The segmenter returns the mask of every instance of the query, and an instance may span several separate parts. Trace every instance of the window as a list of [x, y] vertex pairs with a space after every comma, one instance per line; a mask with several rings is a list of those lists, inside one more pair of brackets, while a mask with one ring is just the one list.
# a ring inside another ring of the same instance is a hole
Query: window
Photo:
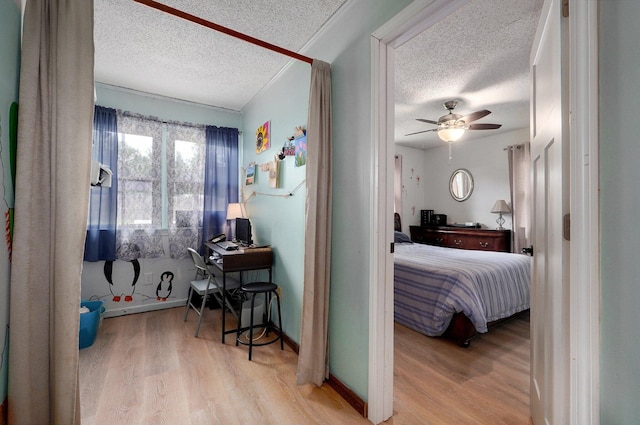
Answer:
[[205, 128], [201, 127], [171, 123], [163, 123], [154, 119], [131, 114], [118, 113], [118, 120], [118, 191], [116, 253], [117, 259], [150, 258], [168, 256], [175, 258], [187, 258], [187, 247], [198, 249], [201, 243], [202, 215], [204, 200], [205, 138]]
[[110, 167], [113, 173], [112, 187], [91, 187], [84, 261], [107, 261], [165, 257], [188, 258], [187, 247], [202, 249], [201, 241], [228, 230], [226, 215], [227, 203], [238, 201], [238, 129], [223, 127], [160, 122], [156, 119], [96, 105], [94, 119], [93, 159]]
[[152, 172], [154, 165], [153, 137], [133, 134], [119, 133], [119, 147], [118, 158], [119, 168], [118, 173], [119, 181], [117, 223], [118, 227], [141, 225], [152, 226], [156, 224], [159, 228], [161, 223], [160, 208], [154, 208], [153, 195], [161, 190], [160, 185], [159, 173]]
[[168, 181], [169, 211], [173, 213], [169, 217], [170, 226], [175, 228], [202, 227], [202, 211], [204, 203], [204, 176], [205, 156], [204, 129], [186, 128], [180, 133], [176, 125], [171, 125], [168, 132], [169, 138], [168, 151], [174, 153], [168, 155]]
[[201, 243], [204, 199], [205, 149], [205, 128], [178, 125], [174, 124], [167, 124], [166, 128], [167, 140], [167, 189], [168, 205], [166, 209], [169, 231], [169, 246], [172, 258], [181, 258], [187, 255], [187, 246], [199, 250]]

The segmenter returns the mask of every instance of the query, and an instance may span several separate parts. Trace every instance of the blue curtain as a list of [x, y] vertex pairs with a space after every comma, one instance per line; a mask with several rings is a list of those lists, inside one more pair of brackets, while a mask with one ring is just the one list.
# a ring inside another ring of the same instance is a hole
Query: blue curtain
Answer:
[[[206, 127], [206, 154], [204, 189], [204, 201], [202, 235], [202, 242], [209, 240], [215, 235], [228, 231], [226, 224], [226, 210], [228, 204], [238, 202], [238, 182], [239, 178], [238, 167], [238, 130], [233, 128], [226, 128], [211, 126]], [[199, 253], [204, 254], [202, 245]]]
[[117, 117], [116, 110], [95, 105], [93, 129], [93, 140], [92, 159], [97, 161], [111, 169], [113, 173], [111, 188], [96, 186], [91, 187], [87, 232], [85, 243], [84, 261], [115, 260], [117, 197], [118, 190], [117, 167], [118, 144]]

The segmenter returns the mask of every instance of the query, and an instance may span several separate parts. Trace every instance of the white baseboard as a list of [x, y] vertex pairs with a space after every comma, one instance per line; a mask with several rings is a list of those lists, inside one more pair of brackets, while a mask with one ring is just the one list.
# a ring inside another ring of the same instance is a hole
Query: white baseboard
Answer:
[[186, 298], [181, 300], [174, 300], [165, 302], [161, 302], [145, 305], [141, 305], [128, 307], [109, 309], [104, 313], [104, 318], [114, 317], [158, 310], [170, 308], [181, 307], [186, 306]]

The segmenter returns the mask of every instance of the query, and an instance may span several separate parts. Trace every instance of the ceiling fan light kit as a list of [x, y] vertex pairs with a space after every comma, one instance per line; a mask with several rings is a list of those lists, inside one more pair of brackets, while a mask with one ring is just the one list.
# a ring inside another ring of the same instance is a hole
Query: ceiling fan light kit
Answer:
[[438, 123], [438, 128], [437, 133], [440, 139], [446, 142], [454, 142], [460, 139], [464, 133], [465, 129], [464, 123], [462, 115], [454, 114], [453, 110], [459, 101], [453, 100], [444, 103], [444, 107], [449, 111], [449, 113], [439, 118]]
[[464, 116], [459, 114], [454, 114], [453, 111], [460, 101], [452, 100], [442, 104], [448, 113], [440, 117], [437, 121], [417, 118], [417, 120], [425, 123], [437, 125], [437, 128], [417, 132], [404, 135], [407, 136], [432, 131], [436, 131], [440, 139], [448, 143], [456, 141], [462, 137], [466, 130], [484, 130], [499, 129], [502, 124], [470, 124], [470, 123], [486, 116], [492, 112], [485, 109], [474, 112]]
[[457, 126], [442, 126], [437, 132], [439, 138], [445, 142], [454, 142], [460, 139], [463, 135], [465, 131], [465, 128], [461, 126]]

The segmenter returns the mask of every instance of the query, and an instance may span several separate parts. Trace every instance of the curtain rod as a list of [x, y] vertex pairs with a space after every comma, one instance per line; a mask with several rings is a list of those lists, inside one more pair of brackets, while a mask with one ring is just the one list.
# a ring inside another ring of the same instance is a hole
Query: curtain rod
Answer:
[[[211, 125], [213, 124], [202, 124], [179, 121], [165, 119], [153, 116], [141, 114], [136, 112], [122, 110], [117, 108], [116, 111], [124, 116], [129, 117], [143, 119], [158, 122], [163, 124], [176, 125], [195, 128], [201, 129], [205, 129], [208, 127], [215, 127], [222, 128], [222, 127]], [[238, 129], [229, 127], [225, 127], [237, 131], [240, 136], [244, 133]]]
[[223, 33], [242, 40], [293, 58], [311, 64], [313, 63], [313, 59], [297, 53], [261, 40], [206, 20], [152, 0], [132, 0], [134, 1], [156, 9], [175, 16]]

